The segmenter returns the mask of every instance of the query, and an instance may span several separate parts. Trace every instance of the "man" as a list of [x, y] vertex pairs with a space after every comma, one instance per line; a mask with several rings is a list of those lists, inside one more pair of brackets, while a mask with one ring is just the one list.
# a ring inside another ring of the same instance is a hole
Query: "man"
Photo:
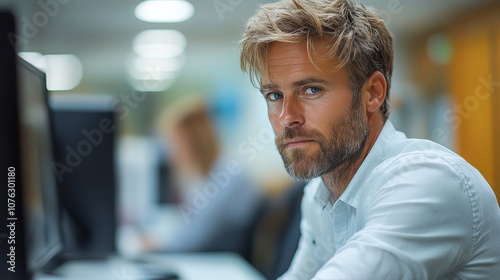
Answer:
[[388, 120], [389, 108], [388, 100], [393, 62], [392, 38], [382, 20], [375, 12], [347, 0], [284, 0], [280, 2], [265, 5], [249, 20], [244, 38], [241, 43], [241, 65], [259, 85], [268, 107], [268, 116], [276, 134], [276, 143], [287, 170], [294, 177], [301, 180], [313, 180], [305, 187], [302, 205], [301, 239], [290, 268], [280, 279], [498, 279], [500, 275], [500, 211], [493, 191], [478, 171], [455, 153], [437, 144], [425, 140], [407, 139], [403, 133], [398, 132]]

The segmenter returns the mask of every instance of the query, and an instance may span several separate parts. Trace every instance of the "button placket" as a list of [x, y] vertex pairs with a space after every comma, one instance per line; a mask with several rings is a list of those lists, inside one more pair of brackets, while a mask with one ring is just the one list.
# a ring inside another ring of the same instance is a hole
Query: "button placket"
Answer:
[[336, 248], [339, 248], [345, 244], [346, 240], [347, 223], [346, 214], [346, 206], [341, 201], [337, 201], [333, 208], [333, 228]]

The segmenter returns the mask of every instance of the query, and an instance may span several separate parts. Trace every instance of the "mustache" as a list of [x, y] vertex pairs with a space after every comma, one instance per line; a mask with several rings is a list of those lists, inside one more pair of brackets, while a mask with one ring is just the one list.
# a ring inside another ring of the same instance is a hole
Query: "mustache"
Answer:
[[308, 130], [301, 128], [292, 128], [286, 127], [280, 134], [276, 136], [276, 140], [275, 141], [279, 149], [279, 147], [283, 147], [285, 145], [285, 141], [295, 139], [305, 139], [312, 140], [318, 142], [323, 142], [325, 138], [324, 137], [319, 131], [314, 129], [310, 130]]

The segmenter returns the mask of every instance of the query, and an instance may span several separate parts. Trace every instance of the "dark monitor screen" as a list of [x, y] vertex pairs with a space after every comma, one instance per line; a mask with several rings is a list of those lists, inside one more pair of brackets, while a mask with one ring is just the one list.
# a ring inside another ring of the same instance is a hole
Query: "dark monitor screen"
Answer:
[[33, 270], [40, 269], [52, 259], [62, 248], [62, 244], [59, 229], [59, 218], [58, 213], [59, 209], [56, 178], [50, 167], [53, 160], [53, 149], [51, 119], [48, 103], [48, 95], [45, 82], [45, 74], [22, 59], [18, 57], [18, 72], [20, 135], [20, 142], [21, 164], [23, 187], [23, 201], [25, 213], [25, 222], [27, 230], [26, 237], [28, 269]]
[[99, 95], [74, 95], [52, 94], [50, 103], [54, 118], [54, 135], [56, 154], [55, 163], [53, 167], [57, 175], [60, 191], [61, 205], [63, 209], [62, 224], [64, 246], [63, 257], [67, 259], [82, 258], [103, 258], [116, 252], [115, 247], [116, 219], [116, 199], [115, 152], [114, 146], [116, 129], [114, 112], [112, 108], [113, 96]]

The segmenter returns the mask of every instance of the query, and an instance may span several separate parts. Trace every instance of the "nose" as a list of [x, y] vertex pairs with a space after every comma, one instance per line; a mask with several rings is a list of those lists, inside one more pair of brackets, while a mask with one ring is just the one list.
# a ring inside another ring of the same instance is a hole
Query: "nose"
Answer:
[[284, 97], [282, 105], [282, 110], [279, 119], [280, 124], [285, 127], [294, 127], [301, 126], [305, 120], [303, 115], [301, 106], [298, 100], [294, 97]]

